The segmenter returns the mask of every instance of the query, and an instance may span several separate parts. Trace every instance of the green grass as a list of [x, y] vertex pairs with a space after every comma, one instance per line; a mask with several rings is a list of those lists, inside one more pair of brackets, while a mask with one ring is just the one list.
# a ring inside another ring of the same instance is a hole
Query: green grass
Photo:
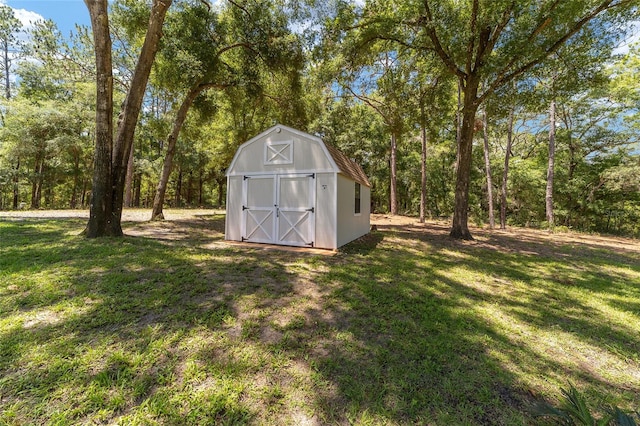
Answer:
[[534, 424], [529, 408], [539, 400], [557, 401], [569, 381], [590, 398], [631, 410], [640, 408], [640, 247], [636, 240], [615, 248], [588, 236], [476, 232], [476, 242], [450, 241], [446, 229], [434, 224], [419, 228], [384, 227], [331, 256], [221, 245], [223, 216], [165, 224], [180, 239], [154, 235], [157, 225], [128, 223], [125, 232], [146, 236], [90, 240], [80, 237], [83, 220], [0, 220], [0, 424], [49, 424], [108, 423], [131, 424], [457, 424]]

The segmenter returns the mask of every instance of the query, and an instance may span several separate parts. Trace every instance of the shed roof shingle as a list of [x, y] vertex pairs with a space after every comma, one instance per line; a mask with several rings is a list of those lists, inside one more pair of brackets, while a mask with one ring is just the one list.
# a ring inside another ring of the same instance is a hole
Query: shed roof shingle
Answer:
[[371, 186], [369, 181], [361, 166], [349, 158], [341, 151], [330, 144], [325, 142], [325, 145], [329, 153], [342, 173], [357, 182], [368, 187]]

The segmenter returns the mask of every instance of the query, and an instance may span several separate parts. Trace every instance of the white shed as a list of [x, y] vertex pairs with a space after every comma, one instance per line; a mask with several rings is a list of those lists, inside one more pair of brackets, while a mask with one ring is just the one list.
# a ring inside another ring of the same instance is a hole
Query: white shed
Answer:
[[370, 226], [370, 184], [361, 167], [337, 149], [325, 143], [318, 137], [281, 125], [276, 125], [241, 145], [238, 149], [227, 171], [227, 193], [225, 239], [229, 240], [335, 249], [369, 232]]

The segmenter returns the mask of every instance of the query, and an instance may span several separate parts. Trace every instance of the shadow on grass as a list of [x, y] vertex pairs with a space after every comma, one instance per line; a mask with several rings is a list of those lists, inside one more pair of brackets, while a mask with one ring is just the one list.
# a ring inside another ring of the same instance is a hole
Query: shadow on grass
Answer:
[[[637, 278], [634, 253], [606, 254], [585, 244], [578, 251], [533, 240], [524, 244], [511, 236], [488, 236], [476, 244], [449, 240], [446, 229], [436, 226], [415, 228], [385, 227], [346, 246], [334, 257], [241, 248], [204, 249], [204, 243], [222, 239], [224, 218], [216, 216], [168, 222], [127, 225], [125, 239], [84, 240], [73, 231], [84, 223], [69, 220], [0, 224], [0, 341], [0, 420], [7, 423], [152, 422], [183, 424], [409, 424], [530, 424], [527, 408], [535, 399], [549, 396], [549, 390], [535, 385], [550, 378], [562, 385], [565, 377], [617, 395], [620, 401], [638, 405], [638, 382], [617, 383], [598, 366], [583, 365], [581, 357], [568, 358], [562, 352], [574, 350], [571, 342], [537, 346], [536, 341], [558, 331], [587, 346], [599, 356], [628, 359], [629, 368], [637, 373], [640, 340], [632, 325], [610, 320], [583, 295], [594, 294], [623, 313], [637, 306], [640, 289], [624, 279]], [[509, 321], [525, 325], [517, 330], [509, 327]], [[559, 352], [544, 352], [555, 345]]]
[[[372, 252], [362, 240], [343, 250], [349, 254], [364, 254], [362, 258], [350, 257], [339, 265], [334, 264], [318, 281], [334, 288], [328, 305], [338, 339], [324, 345], [321, 351], [331, 355], [321, 359], [320, 369], [328, 380], [339, 385], [339, 392], [320, 400], [326, 422], [367, 422], [367, 416], [392, 422], [502, 424], [526, 422], [527, 409], [541, 389], [529, 389], [526, 382], [535, 375], [537, 382], [579, 380], [614, 395], [632, 407], [638, 403], [638, 352], [640, 341], [636, 322], [612, 321], [605, 312], [590, 305], [587, 297], [596, 291], [608, 298], [626, 294], [638, 300], [639, 288], [614, 269], [637, 264], [636, 253], [620, 251], [613, 259], [609, 252], [604, 260], [599, 248], [580, 247], [590, 253], [569, 254], [558, 261], [557, 252], [572, 253], [561, 244], [550, 249], [548, 243], [532, 242], [524, 246], [512, 237], [496, 238], [492, 243], [470, 244], [449, 239], [445, 229], [435, 226], [419, 234], [401, 227], [381, 226], [379, 230], [388, 244]], [[502, 329], [499, 322], [482, 316], [481, 305], [500, 306], [493, 311], [509, 316], [526, 326], [519, 332], [531, 334], [523, 338], [511, 336], [513, 330]], [[627, 370], [615, 378], [609, 377], [605, 364], [615, 357]], [[542, 347], [531, 343], [546, 333], [559, 340]], [[425, 255], [416, 255], [416, 240], [426, 244], [417, 248]], [[310, 321], [319, 321], [327, 315], [316, 313]], [[613, 266], [613, 271], [601, 272], [602, 265]], [[558, 344], [560, 353], [545, 352]], [[613, 304], [618, 309], [637, 304]], [[562, 342], [567, 335], [576, 341]], [[518, 245], [520, 250], [503, 250]], [[628, 317], [637, 320], [637, 312]], [[300, 333], [301, 340], [309, 330]]]
[[[47, 423], [112, 420], [137, 408], [155, 418], [178, 424], [210, 424], [244, 422], [255, 416], [240, 400], [240, 395], [206, 388], [199, 392], [191, 391], [195, 379], [184, 365], [190, 363], [191, 349], [187, 341], [225, 330], [224, 323], [233, 323], [238, 316], [237, 299], [250, 295], [257, 297], [266, 292], [276, 298], [291, 291], [281, 265], [246, 254], [220, 262], [214, 256], [179, 238], [159, 242], [150, 237], [87, 240], [77, 235], [76, 228], [80, 223], [50, 221], [2, 224], [0, 288], [1, 293], [0, 362], [1, 421], [12, 423]], [[217, 379], [233, 380], [234, 373], [224, 370]], [[221, 365], [226, 365], [226, 355], [221, 351]], [[217, 365], [217, 358], [208, 358], [207, 363]], [[193, 223], [186, 223], [190, 229], [197, 230]]]

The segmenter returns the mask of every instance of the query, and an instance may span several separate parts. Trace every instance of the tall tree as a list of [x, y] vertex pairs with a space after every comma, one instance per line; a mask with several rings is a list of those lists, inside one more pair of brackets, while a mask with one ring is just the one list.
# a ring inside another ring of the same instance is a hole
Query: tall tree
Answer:
[[0, 4], [0, 48], [2, 56], [0, 66], [2, 70], [2, 79], [4, 80], [5, 98], [10, 100], [11, 96], [11, 66], [14, 59], [18, 53], [17, 34], [22, 30], [22, 24], [15, 16], [13, 9], [7, 5]]
[[411, 59], [409, 66], [416, 71], [411, 73], [409, 82], [410, 88], [408, 96], [415, 104], [409, 107], [409, 115], [410, 127], [418, 127], [420, 135], [420, 187], [419, 220], [422, 224], [426, 220], [428, 198], [427, 189], [427, 181], [429, 176], [427, 172], [427, 156], [435, 137], [438, 133], [438, 129], [443, 127], [443, 123], [448, 120], [448, 112], [450, 112], [453, 92], [446, 70], [432, 56], [426, 57], [417, 56]]
[[97, 102], [96, 115], [96, 138], [95, 165], [90, 210], [90, 216], [85, 233], [90, 238], [104, 236], [122, 236], [121, 218], [124, 199], [124, 187], [128, 160], [132, 147], [135, 130], [150, 72], [158, 47], [162, 32], [162, 25], [172, 0], [153, 0], [150, 9], [146, 34], [118, 121], [115, 140], [113, 136], [113, 91], [112, 44], [109, 29], [108, 4], [107, 0], [85, 0], [90, 15], [93, 33], [96, 61]]
[[501, 184], [500, 197], [500, 229], [506, 229], [507, 196], [508, 180], [510, 158], [512, 153], [514, 135], [515, 105], [512, 104], [509, 109], [507, 124], [506, 145], [505, 147], [504, 164]]
[[549, 127], [548, 150], [548, 160], [545, 197], [545, 204], [546, 220], [550, 231], [552, 231], [554, 227], [554, 218], [553, 191], [554, 187], [555, 165], [556, 143], [556, 100], [552, 98], [549, 108]]
[[[22, 27], [21, 22], [16, 18], [12, 8], [8, 6], [0, 4], [0, 48], [2, 57], [1, 60], [2, 78], [4, 81], [5, 97], [7, 100], [11, 98], [11, 66], [13, 59], [12, 55], [16, 54], [10, 50], [15, 46], [16, 38], [16, 34]], [[13, 198], [12, 205], [14, 209], [18, 209], [19, 195], [18, 186], [19, 180], [20, 158], [15, 158], [15, 168], [13, 173]]]
[[495, 225], [494, 205], [493, 194], [493, 184], [491, 172], [488, 127], [487, 111], [485, 107], [482, 116], [483, 147], [487, 190], [487, 197], [489, 213], [489, 223], [490, 229], [494, 229]]
[[409, 99], [407, 95], [409, 69], [405, 66], [407, 59], [402, 57], [402, 52], [388, 50], [381, 45], [370, 52], [370, 57], [358, 60], [367, 65], [363, 74], [355, 71], [350, 77], [351, 81], [343, 81], [343, 87], [347, 89], [350, 94], [370, 107], [382, 118], [386, 125], [389, 133], [389, 211], [391, 215], [396, 215], [398, 211], [398, 144], [405, 130], [405, 117]]
[[223, 90], [237, 85], [253, 87], [255, 92], [264, 92], [263, 73], [270, 72], [272, 76], [279, 70], [290, 71], [295, 78], [302, 66], [302, 55], [296, 40], [288, 30], [284, 13], [273, 7], [272, 2], [256, 1], [244, 5], [234, 2], [220, 8], [220, 12], [213, 11], [203, 5], [191, 5], [168, 18], [168, 30], [170, 41], [162, 52], [158, 75], [158, 80], [171, 90], [185, 92], [177, 109], [170, 133], [167, 138], [167, 149], [161, 174], [155, 194], [152, 211], [152, 220], [163, 218], [163, 205], [180, 131], [196, 98], [209, 89]]
[[470, 0], [453, 2], [445, 0], [425, 0], [421, 2], [402, 2], [372, 1], [367, 4], [360, 27], [366, 27], [371, 40], [390, 39], [410, 48], [435, 52], [442, 62], [459, 81], [462, 91], [462, 121], [457, 168], [454, 217], [450, 234], [453, 238], [472, 239], [468, 224], [469, 190], [472, 156], [472, 145], [476, 112], [481, 103], [490, 95], [516, 78], [540, 66], [547, 57], [556, 51], [587, 26], [597, 26], [599, 36], [606, 40], [621, 30], [618, 24], [632, 19], [637, 11], [636, 0], [547, 0], [507, 1], [485, 0]]

